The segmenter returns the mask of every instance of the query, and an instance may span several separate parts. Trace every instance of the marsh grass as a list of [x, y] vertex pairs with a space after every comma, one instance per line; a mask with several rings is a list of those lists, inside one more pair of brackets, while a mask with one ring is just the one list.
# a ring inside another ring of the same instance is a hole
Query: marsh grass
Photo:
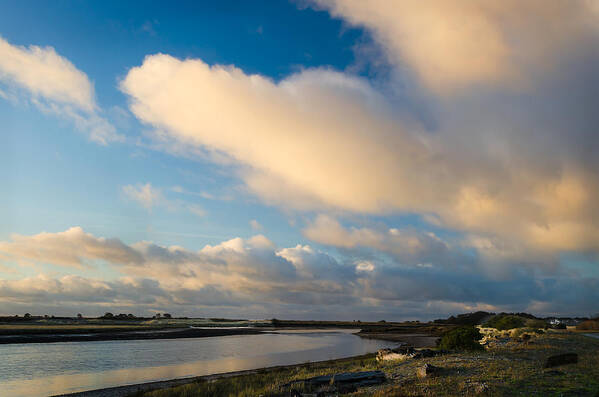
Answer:
[[[599, 389], [599, 340], [571, 333], [550, 333], [541, 335], [528, 342], [510, 341], [485, 351], [457, 353], [430, 358], [395, 362], [377, 363], [372, 355], [332, 362], [307, 364], [273, 370], [264, 370], [257, 373], [189, 384], [177, 387], [137, 394], [146, 397], [237, 396], [280, 396], [283, 391], [289, 393], [290, 388], [283, 389], [279, 387], [292, 381], [322, 375], [354, 371], [382, 370], [389, 380], [386, 384], [362, 389], [347, 395], [356, 396], [460, 396], [478, 395], [501, 396], [595, 396]], [[579, 356], [579, 362], [546, 370], [543, 366], [547, 356], [565, 352], [576, 352]], [[436, 377], [420, 379], [415, 376], [416, 368], [427, 363], [443, 368], [442, 372]], [[302, 390], [303, 385], [297, 382], [293, 389]]]

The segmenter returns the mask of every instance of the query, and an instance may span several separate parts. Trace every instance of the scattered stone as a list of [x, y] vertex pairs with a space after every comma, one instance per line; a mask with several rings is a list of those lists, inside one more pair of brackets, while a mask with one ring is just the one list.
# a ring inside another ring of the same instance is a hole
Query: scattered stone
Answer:
[[441, 368], [428, 364], [426, 364], [416, 369], [418, 370], [416, 371], [418, 378], [424, 378], [433, 376], [438, 375], [441, 370]]
[[560, 354], [549, 357], [546, 362], [545, 368], [549, 368], [562, 365], [577, 363], [578, 361], [578, 355], [575, 353], [563, 353], [565, 354]]

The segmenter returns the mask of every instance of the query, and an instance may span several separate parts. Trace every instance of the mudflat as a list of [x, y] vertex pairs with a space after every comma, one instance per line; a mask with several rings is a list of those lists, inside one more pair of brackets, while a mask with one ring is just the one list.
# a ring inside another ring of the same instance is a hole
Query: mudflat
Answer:
[[262, 333], [265, 331], [254, 328], [170, 328], [144, 329], [139, 327], [125, 328], [120, 327], [99, 329], [97, 328], [68, 328], [54, 327], [50, 329], [36, 329], [29, 333], [25, 333], [21, 330], [16, 330], [13, 332], [3, 332], [0, 336], [0, 344], [25, 343], [81, 342], [94, 341], [127, 340], [166, 339], [210, 337], [234, 335], [249, 335]]

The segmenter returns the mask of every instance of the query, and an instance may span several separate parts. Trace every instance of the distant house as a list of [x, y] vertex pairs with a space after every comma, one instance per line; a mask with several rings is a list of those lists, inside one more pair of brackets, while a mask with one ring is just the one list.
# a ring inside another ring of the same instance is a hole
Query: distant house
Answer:
[[550, 325], [554, 326], [561, 325], [571, 326], [575, 326], [585, 319], [581, 318], [567, 318], [561, 317], [563, 318], [549, 318], [548, 320]]

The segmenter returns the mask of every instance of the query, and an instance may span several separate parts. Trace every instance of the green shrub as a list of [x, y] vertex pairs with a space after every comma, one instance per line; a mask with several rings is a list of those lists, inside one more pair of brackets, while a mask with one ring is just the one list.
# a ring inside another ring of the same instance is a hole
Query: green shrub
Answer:
[[471, 326], [467, 326], [463, 327], [459, 327], [449, 331], [443, 335], [439, 343], [439, 348], [447, 350], [480, 350], [484, 348], [477, 342], [484, 336], [480, 333], [479, 329]]
[[519, 328], [524, 326], [524, 320], [520, 317], [512, 315], [497, 315], [484, 324], [485, 327], [494, 328], [501, 330], [507, 330], [515, 328]]
[[538, 319], [530, 319], [526, 320], [525, 325], [530, 328], [537, 329], [545, 329], [549, 326], [548, 325], [544, 320]]

